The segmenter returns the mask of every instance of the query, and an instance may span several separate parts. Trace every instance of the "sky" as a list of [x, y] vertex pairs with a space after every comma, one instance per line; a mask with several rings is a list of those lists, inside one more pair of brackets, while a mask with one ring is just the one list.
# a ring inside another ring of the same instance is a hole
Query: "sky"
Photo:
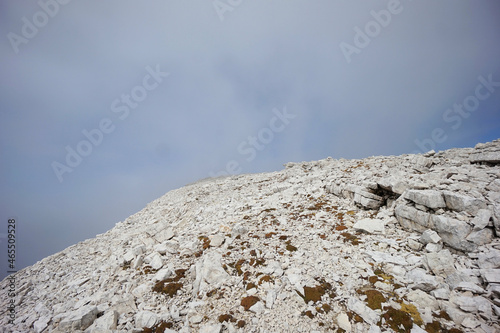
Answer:
[[282, 170], [284, 163], [334, 158], [361, 158], [378, 155], [397, 155], [472, 146], [500, 138], [500, 5], [497, 0], [469, 1], [463, 0], [305, 1], [225, 0], [203, 1], [60, 0], [20, 1], [10, 0], [0, 3], [0, 195], [0, 279], [7, 275], [7, 247], [8, 219], [15, 219], [15, 269], [21, 269], [76, 243], [103, 233], [167, 192], [208, 176]]

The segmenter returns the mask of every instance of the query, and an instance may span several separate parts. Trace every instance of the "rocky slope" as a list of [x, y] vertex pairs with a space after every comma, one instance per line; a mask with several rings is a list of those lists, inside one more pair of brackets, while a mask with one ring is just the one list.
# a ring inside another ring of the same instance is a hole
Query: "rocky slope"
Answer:
[[204, 180], [167, 193], [109, 231], [70, 247], [16, 273], [16, 318], [13, 325], [8, 323], [8, 278], [0, 283], [0, 327], [2, 332], [380, 332], [500, 332], [500, 140], [474, 147], [426, 154], [367, 158], [362, 160], [326, 159], [321, 161], [286, 164], [283, 171]]

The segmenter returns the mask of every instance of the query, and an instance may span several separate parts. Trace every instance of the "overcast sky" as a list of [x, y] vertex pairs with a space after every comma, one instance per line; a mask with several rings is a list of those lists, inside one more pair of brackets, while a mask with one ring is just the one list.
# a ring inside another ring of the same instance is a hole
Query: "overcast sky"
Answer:
[[500, 5], [497, 0], [472, 1], [458, 0], [345, 1], [243, 0], [198, 1], [64, 0], [19, 1], [11, 0], [0, 3], [0, 85], [0, 265], [2, 278], [7, 270], [6, 237], [8, 217], [17, 218], [17, 266], [18, 270], [78, 242], [104, 232], [170, 190], [208, 176], [225, 173], [249, 173], [280, 170], [285, 162], [337, 158], [360, 158], [376, 155], [394, 155], [469, 146], [500, 138]]

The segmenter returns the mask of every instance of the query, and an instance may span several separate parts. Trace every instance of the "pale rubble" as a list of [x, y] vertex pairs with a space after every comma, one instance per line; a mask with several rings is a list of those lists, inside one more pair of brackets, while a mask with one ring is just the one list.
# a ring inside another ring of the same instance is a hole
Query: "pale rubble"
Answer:
[[[500, 332], [500, 140], [476, 146], [415, 155], [372, 157], [360, 160], [328, 159], [310, 162], [287, 163], [282, 171], [205, 179], [169, 192], [106, 232], [72, 246], [16, 273], [16, 318], [13, 325], [7, 323], [7, 316], [0, 317], [0, 332], [127, 332], [142, 333], [146, 327], [154, 331], [161, 326], [167, 333], [205, 332], [209, 333], [244, 332], [329, 332], [341, 329], [347, 332], [391, 332], [391, 313], [401, 311], [413, 322], [406, 332], [426, 332], [426, 325], [438, 325], [441, 330], [457, 329], [461, 332]], [[1, 282], [0, 307], [7, 308], [8, 279]], [[411, 310], [418, 312], [419, 321], [410, 315]]]

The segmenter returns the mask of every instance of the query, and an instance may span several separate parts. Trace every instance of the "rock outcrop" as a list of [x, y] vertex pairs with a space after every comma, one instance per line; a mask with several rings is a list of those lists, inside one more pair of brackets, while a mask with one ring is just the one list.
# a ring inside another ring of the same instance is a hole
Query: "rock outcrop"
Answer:
[[[500, 332], [500, 139], [474, 147], [413, 155], [367, 158], [362, 160], [328, 159], [313, 162], [287, 163], [283, 171], [204, 180], [167, 193], [107, 232], [72, 246], [14, 274], [16, 288], [14, 324], [9, 323], [7, 314], [0, 317], [0, 332], [269, 332]], [[0, 307], [7, 310], [9, 279], [0, 283]]]

